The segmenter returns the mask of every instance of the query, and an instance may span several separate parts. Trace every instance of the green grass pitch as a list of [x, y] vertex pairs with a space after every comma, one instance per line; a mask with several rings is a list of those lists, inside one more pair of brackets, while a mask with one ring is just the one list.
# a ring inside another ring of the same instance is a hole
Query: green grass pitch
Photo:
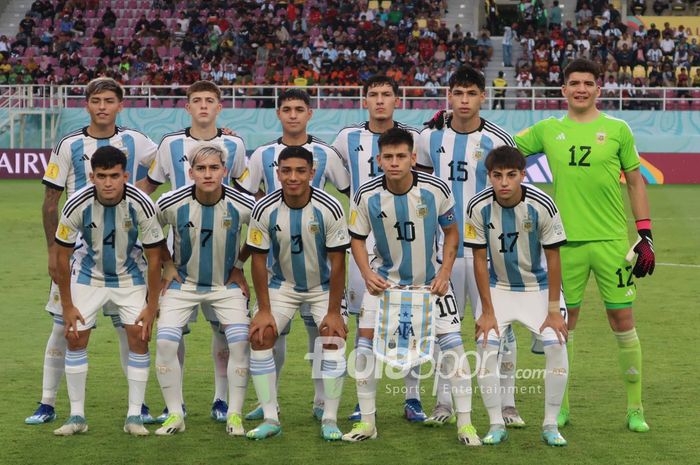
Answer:
[[[700, 186], [653, 186], [649, 187], [658, 264], [652, 277], [638, 280], [639, 292], [635, 314], [644, 354], [644, 395], [646, 416], [653, 430], [645, 435], [627, 432], [624, 425], [625, 397], [618, 370], [616, 342], [609, 328], [593, 280], [589, 284], [577, 333], [571, 383], [572, 424], [562, 430], [570, 445], [563, 449], [546, 448], [539, 437], [543, 408], [542, 380], [518, 380], [518, 386], [528, 392], [516, 396], [520, 411], [529, 427], [511, 432], [509, 441], [497, 447], [466, 448], [457, 443], [453, 426], [433, 430], [402, 420], [403, 395], [388, 393], [403, 384], [381, 380], [378, 389], [378, 440], [358, 444], [326, 443], [319, 438], [320, 425], [311, 417], [312, 386], [309, 367], [303, 358], [307, 344], [302, 322], [297, 317], [288, 341], [288, 354], [279, 391], [283, 436], [260, 442], [226, 436], [224, 426], [208, 418], [214, 388], [208, 324], [200, 321], [187, 338], [185, 393], [188, 412], [187, 432], [171, 438], [133, 438], [121, 431], [126, 410], [127, 386], [119, 365], [117, 340], [108, 318], [100, 318], [90, 344], [86, 411], [90, 427], [88, 434], [67, 438], [53, 437], [52, 430], [63, 422], [70, 411], [64, 382], [57, 400], [58, 421], [47, 425], [27, 426], [22, 422], [34, 409], [41, 393], [43, 353], [51, 322], [44, 309], [49, 283], [40, 213], [43, 189], [38, 181], [3, 181], [0, 185], [2, 231], [0, 277], [3, 292], [0, 379], [0, 464], [123, 464], [307, 463], [324, 459], [338, 464], [417, 463], [545, 463], [697, 463], [697, 440], [698, 347], [693, 338], [697, 330], [697, 288], [700, 277], [700, 203]], [[529, 335], [519, 327], [519, 368], [542, 368], [544, 359], [529, 353]], [[354, 382], [348, 378], [340, 411], [340, 428], [346, 432], [352, 425], [344, 419], [356, 401]], [[488, 420], [478, 394], [473, 398], [473, 420], [480, 434], [486, 433]], [[152, 371], [146, 399], [155, 414], [163, 407], [156, 377]], [[422, 382], [424, 407], [428, 412], [434, 404], [429, 379]], [[473, 322], [468, 318], [462, 328], [468, 351], [472, 348]], [[255, 394], [251, 383], [244, 408], [253, 407]], [[246, 430], [255, 424], [245, 422]]]

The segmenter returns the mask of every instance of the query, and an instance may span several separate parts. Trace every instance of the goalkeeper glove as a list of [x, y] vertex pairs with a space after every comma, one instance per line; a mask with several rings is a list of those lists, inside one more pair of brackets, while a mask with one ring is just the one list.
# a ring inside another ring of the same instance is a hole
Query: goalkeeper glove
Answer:
[[637, 254], [637, 260], [632, 271], [635, 277], [640, 278], [653, 274], [655, 263], [655, 255], [653, 247], [653, 242], [651, 230], [651, 222], [649, 219], [637, 220], [636, 222], [638, 234], [638, 239], [632, 248], [632, 252]]
[[431, 119], [422, 124], [430, 129], [434, 129], [439, 130], [443, 129], [449, 121], [451, 117], [451, 112], [444, 110], [438, 110]]

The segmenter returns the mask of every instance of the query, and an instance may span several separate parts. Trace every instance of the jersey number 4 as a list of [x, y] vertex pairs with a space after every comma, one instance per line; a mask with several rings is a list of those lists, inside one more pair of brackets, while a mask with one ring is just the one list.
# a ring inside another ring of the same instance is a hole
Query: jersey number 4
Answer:
[[578, 161], [576, 160], [577, 156], [577, 152], [576, 147], [572, 145], [569, 150], [571, 156], [569, 166], [576, 166], [589, 167], [590, 163], [585, 161], [591, 153], [592, 146], [579, 146], [579, 156]]

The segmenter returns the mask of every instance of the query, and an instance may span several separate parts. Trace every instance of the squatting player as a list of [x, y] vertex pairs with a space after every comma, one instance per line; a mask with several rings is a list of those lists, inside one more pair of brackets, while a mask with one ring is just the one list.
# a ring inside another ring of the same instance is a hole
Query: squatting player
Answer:
[[177, 355], [183, 328], [199, 304], [206, 303], [212, 308], [225, 333], [228, 351], [226, 360], [229, 400], [226, 414], [227, 432], [235, 437], [244, 435], [241, 415], [248, 379], [248, 288], [242, 269], [247, 253], [239, 254], [241, 227], [249, 222], [254, 203], [254, 198], [222, 184], [228, 173], [225, 150], [220, 144], [204, 143], [192, 148], [188, 155], [190, 166], [188, 176], [194, 183], [164, 194], [157, 202], [159, 222], [163, 226], [168, 225], [174, 234], [173, 254], [164, 246], [161, 251], [164, 268], [164, 284], [158, 321], [156, 365], [158, 378], [169, 413], [161, 428], [155, 432], [159, 435], [170, 435], [185, 429], [182, 395], [181, 367]]
[[[460, 331], [460, 321], [450, 286], [450, 276], [456, 255], [459, 234], [455, 219], [455, 207], [454, 200], [447, 184], [434, 176], [414, 171], [416, 156], [413, 150], [413, 137], [409, 132], [399, 128], [391, 128], [379, 138], [378, 164], [385, 174], [362, 184], [354, 197], [349, 223], [352, 251], [366, 284], [367, 291], [363, 299], [363, 311], [360, 317], [358, 347], [356, 352], [357, 394], [361, 411], [361, 421], [354, 424], [353, 429], [343, 436], [343, 440], [353, 442], [377, 438], [375, 411], [377, 379], [372, 343], [380, 299], [379, 294], [394, 285], [429, 286], [432, 293], [444, 300], [445, 304], [437, 302], [439, 308], [446, 308], [436, 319], [436, 332], [439, 344], [444, 353], [442, 368], [451, 383], [456, 411], [459, 440], [468, 445], [480, 445], [480, 440], [471, 422], [471, 388], [468, 362], [464, 353]], [[435, 243], [440, 229], [445, 234], [442, 266], [437, 267]], [[370, 266], [365, 240], [373, 231], [376, 242], [376, 257]]]
[[[324, 341], [320, 377], [324, 390], [324, 407], [321, 422], [321, 436], [330, 442], [341, 439], [341, 433], [337, 426], [337, 414], [345, 371], [344, 341], [347, 332], [346, 321], [347, 317], [341, 309], [345, 280], [345, 253], [349, 245], [349, 235], [341, 204], [332, 196], [309, 184], [315, 175], [312, 153], [304, 147], [294, 146], [283, 149], [279, 154], [277, 173], [281, 188], [259, 200], [253, 212], [248, 233], [247, 244], [253, 251], [252, 274], [257, 300], [254, 316], [250, 325], [250, 341], [251, 345], [250, 372], [264, 416], [264, 421], [246, 435], [251, 439], [264, 439], [281, 433], [277, 410], [277, 380], [272, 350], [279, 330], [288, 324], [302, 304], [307, 304], [320, 334], [335, 341]], [[268, 254], [271, 259], [271, 274], [267, 270]]]
[[[41, 402], [34, 414], [24, 420], [28, 424], [39, 424], [51, 421], [56, 417], [54, 408], [56, 395], [64, 370], [64, 358], [66, 346], [58, 288], [55, 284], [55, 246], [54, 236], [58, 224], [59, 200], [64, 191], [68, 197], [91, 182], [89, 176], [91, 171], [90, 158], [97, 148], [105, 146], [117, 147], [127, 154], [127, 170], [130, 183], [135, 183], [140, 168], [146, 169], [155, 157], [157, 145], [139, 131], [116, 126], [117, 115], [121, 112], [124, 92], [121, 86], [112, 78], [97, 78], [88, 83], [85, 91], [86, 109], [90, 119], [89, 125], [68, 134], [61, 139], [52, 153], [42, 182], [46, 186], [42, 210], [42, 219], [49, 253], [48, 268], [53, 281], [46, 309], [53, 317], [54, 324], [45, 350]], [[127, 337], [115, 309], [107, 305], [104, 313], [110, 315], [119, 337], [122, 369], [126, 375], [128, 356]], [[141, 253], [140, 248], [135, 248], [135, 260]], [[144, 417], [149, 418], [148, 409], [144, 406]]]
[[[307, 133], [307, 126], [313, 114], [308, 94], [300, 89], [289, 89], [279, 95], [277, 101], [277, 115], [282, 127], [282, 136], [276, 140], [256, 148], [249, 160], [247, 169], [237, 181], [241, 188], [260, 199], [264, 195], [269, 194], [281, 188], [281, 184], [276, 173], [278, 155], [287, 147], [301, 146], [312, 153], [315, 173], [311, 180], [311, 186], [322, 190], [328, 180], [342, 193], [348, 194], [350, 187], [350, 180], [348, 172], [340, 156], [333, 148], [317, 138]], [[300, 311], [308, 336], [308, 352], [313, 352], [318, 335], [318, 329], [307, 305], [303, 305]], [[279, 328], [280, 333], [274, 348], [275, 363], [278, 379], [284, 363], [286, 348], [286, 337], [291, 327]], [[323, 416], [323, 384], [321, 379], [314, 379], [314, 388], [315, 392], [312, 413], [319, 421]], [[247, 420], [263, 419], [263, 410], [259, 407], [246, 415]]]
[[[430, 171], [449, 185], [458, 206], [455, 211], [457, 225], [463, 225], [467, 205], [470, 199], [488, 185], [488, 177], [484, 162], [487, 155], [492, 149], [503, 146], [515, 146], [514, 141], [504, 129], [480, 117], [480, 108], [485, 99], [485, 79], [481, 73], [469, 66], [461, 66], [449, 79], [448, 102], [452, 111], [447, 123], [441, 129], [429, 127], [420, 132], [420, 140], [417, 150], [417, 167]], [[475, 321], [480, 317], [481, 311], [479, 296], [474, 275], [471, 249], [463, 246], [463, 232], [460, 226], [460, 238], [457, 255], [451, 279], [461, 319], [468, 297]], [[515, 377], [517, 354], [517, 347], [513, 330], [508, 327], [503, 337], [503, 346], [501, 352], [501, 386], [503, 416], [508, 426], [521, 427], [526, 426], [515, 407]], [[425, 424], [429, 426], [441, 426], [453, 416], [449, 382], [440, 378], [438, 385], [436, 406]], [[440, 357], [437, 349], [434, 354], [436, 360]]]
[[524, 184], [526, 160], [516, 148], [504, 146], [490, 151], [485, 163], [491, 186], [475, 195], [467, 205], [464, 244], [473, 249], [474, 269], [482, 305], [482, 314], [475, 325], [480, 363], [477, 378], [484, 403], [490, 417], [490, 430], [482, 439], [483, 444], [495, 445], [507, 439], [508, 435], [501, 409], [498, 362], [499, 334], [515, 321], [520, 322], [542, 341], [546, 360], [545, 383], [545, 406], [542, 438], [550, 446], [566, 446], [566, 441], [558, 431], [556, 422], [567, 380], [568, 365], [565, 342], [567, 331], [565, 319], [560, 310], [561, 265], [558, 248], [567, 241], [557, 208], [549, 196], [533, 186]]
[[[209, 81], [198, 81], [187, 87], [187, 103], [185, 107], [191, 118], [191, 126], [164, 136], [159, 145], [157, 155], [149, 170], [147, 177], [136, 183], [137, 187], [150, 194], [166, 181], [170, 181], [173, 191], [191, 183], [189, 155], [193, 148], [205, 141], [218, 144], [226, 151], [226, 173], [223, 181], [236, 179], [243, 174], [246, 164], [245, 158], [246, 150], [243, 140], [239, 137], [227, 134], [217, 127], [217, 118], [221, 111], [221, 92], [217, 85]], [[202, 313], [211, 324], [212, 334], [212, 354], [215, 370], [215, 391], [210, 416], [219, 421], [226, 421], [228, 408], [227, 401], [227, 364], [229, 357], [227, 340], [213, 310], [209, 304], [202, 303]], [[155, 419], [158, 423], [167, 419], [167, 406], [163, 414]], [[184, 337], [178, 352], [184, 355]]]
[[[640, 278], [653, 272], [655, 260], [652, 241], [650, 211], [643, 178], [639, 170], [640, 162], [631, 131], [626, 122], [601, 112], [595, 106], [601, 90], [597, 83], [601, 71], [594, 62], [578, 58], [565, 67], [562, 93], [568, 101], [568, 115], [544, 120], [524, 130], [514, 138], [523, 154], [545, 153], [554, 178], [554, 196], [560, 211], [569, 242], [561, 248], [563, 290], [569, 312], [568, 356], [571, 367], [573, 335], [590, 272], [594, 273], [607, 313], [608, 320], [618, 343], [620, 369], [627, 392], [627, 426], [632, 431], [645, 432], [650, 429], [643, 416], [641, 375], [642, 371], [641, 346], [636, 332], [632, 309], [637, 290], [631, 275]], [[625, 175], [628, 193], [639, 237], [633, 248], [639, 256], [634, 266], [626, 260], [628, 246], [626, 217], [619, 184], [621, 170]], [[557, 422], [560, 427], [569, 422], [569, 403], [566, 393]]]
[[[127, 157], [117, 147], [105, 146], [97, 149], [91, 157], [90, 185], [76, 192], [65, 204], [56, 233], [56, 281], [59, 287], [67, 345], [65, 360], [65, 371], [71, 408], [70, 417], [54, 434], [65, 436], [86, 432], [88, 427], [85, 417], [85, 390], [88, 367], [87, 345], [99, 309], [108, 302], [118, 309], [118, 314], [127, 334], [129, 348], [127, 373], [128, 385], [128, 409], [124, 432], [139, 436], [148, 435], [141, 413], [150, 367], [148, 344], [157, 310], [161, 267], [158, 248], [164, 240], [153, 202], [133, 185], [128, 184]], [[139, 236], [148, 261], [147, 280], [132, 254]], [[74, 248], [80, 235], [83, 245], [74, 254]]]
[[[368, 79], [363, 85], [363, 105], [368, 111], [369, 119], [364, 122], [344, 128], [340, 131], [332, 145], [339, 153], [348, 168], [351, 182], [350, 195], [354, 196], [360, 185], [369, 180], [382, 174], [377, 161], [379, 150], [377, 142], [382, 133], [391, 128], [397, 127], [409, 131], [414, 138], [414, 145], [417, 146], [418, 132], [417, 130], [393, 120], [394, 111], [400, 103], [398, 84], [391, 78], [380, 74]], [[421, 422], [426, 419], [420, 399], [419, 378], [410, 370], [404, 379], [406, 387], [404, 411], [405, 418], [410, 421]], [[347, 303], [349, 313], [359, 316], [366, 285], [351, 254], [348, 268]], [[366, 242], [370, 261], [374, 258], [374, 239], [371, 233]], [[348, 419], [355, 421], [360, 419], [359, 403]]]

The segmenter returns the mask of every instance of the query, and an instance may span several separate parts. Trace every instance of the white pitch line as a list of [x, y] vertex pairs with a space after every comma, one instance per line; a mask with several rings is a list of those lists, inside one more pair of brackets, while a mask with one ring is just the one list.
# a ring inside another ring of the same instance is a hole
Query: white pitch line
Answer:
[[677, 267], [692, 268], [700, 268], [700, 264], [685, 264], [667, 263], [657, 262], [656, 265], [663, 266]]

